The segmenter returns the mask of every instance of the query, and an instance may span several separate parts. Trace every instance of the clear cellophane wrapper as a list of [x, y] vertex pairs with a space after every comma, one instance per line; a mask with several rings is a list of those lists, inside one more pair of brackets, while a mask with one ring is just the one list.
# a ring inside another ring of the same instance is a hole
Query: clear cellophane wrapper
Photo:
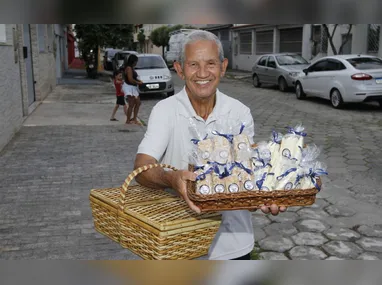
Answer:
[[258, 143], [255, 149], [253, 149], [252, 156], [252, 162], [254, 174], [255, 189], [260, 190], [266, 191], [270, 191], [271, 189], [269, 182], [273, 176], [271, 172], [270, 173], [271, 167], [270, 161], [271, 162], [272, 155], [267, 142], [263, 141]]
[[290, 190], [295, 189], [295, 184], [297, 177], [298, 171], [297, 173], [298, 167], [297, 161], [286, 157], [284, 157], [281, 161], [281, 171], [279, 172], [275, 172], [275, 176], [276, 180], [275, 187], [274, 185], [275, 190]]
[[[302, 152], [304, 144], [304, 138], [306, 135], [306, 133], [304, 133], [304, 128], [301, 123], [296, 126], [296, 127], [292, 128], [288, 128], [289, 130], [287, 134], [283, 136], [280, 147], [280, 150], [281, 156], [300, 161], [302, 156]], [[279, 157], [281, 160], [280, 156]]]
[[318, 177], [328, 174], [326, 172], [326, 165], [323, 163], [317, 160], [321, 152], [320, 148], [319, 148], [314, 144], [312, 144], [307, 146], [307, 147], [303, 149], [301, 161], [298, 166], [297, 174], [297, 178], [294, 186], [298, 189], [311, 189], [318, 186], [316, 183]]

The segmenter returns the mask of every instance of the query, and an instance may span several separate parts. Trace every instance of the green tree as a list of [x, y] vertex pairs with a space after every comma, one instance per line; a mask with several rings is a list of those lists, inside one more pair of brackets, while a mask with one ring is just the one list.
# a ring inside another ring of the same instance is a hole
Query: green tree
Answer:
[[162, 54], [164, 58], [164, 47], [168, 46], [169, 38], [170, 38], [169, 34], [174, 31], [185, 28], [190, 29], [195, 29], [195, 27], [187, 25], [185, 26], [178, 24], [178, 25], [167, 27], [169, 26], [162, 26], [155, 29], [151, 32], [150, 37], [150, 38], [154, 45], [158, 47], [162, 47]]
[[144, 29], [141, 29], [137, 36], [138, 41], [140, 45], [141, 52], [144, 52], [144, 46], [146, 38], [146, 36], [144, 32]]
[[[122, 47], [130, 48], [132, 47], [133, 37], [133, 24], [76, 24], [75, 29], [76, 37], [78, 41], [78, 46], [82, 57], [87, 64], [87, 56], [92, 49], [95, 53], [99, 47], [103, 47], [124, 48]], [[96, 66], [98, 66], [98, 56], [96, 56]]]
[[167, 26], [163, 26], [153, 30], [150, 35], [151, 40], [155, 46], [160, 47], [162, 47], [162, 55], [164, 58], [164, 47], [168, 45], [169, 39], [169, 30]]

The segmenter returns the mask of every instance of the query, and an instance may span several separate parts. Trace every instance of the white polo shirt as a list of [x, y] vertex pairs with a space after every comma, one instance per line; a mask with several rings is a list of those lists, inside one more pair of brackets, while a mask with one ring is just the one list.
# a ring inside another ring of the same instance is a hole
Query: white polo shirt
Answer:
[[[224, 120], [239, 120], [246, 123], [244, 131], [249, 137], [252, 143], [252, 139], [254, 135], [254, 125], [252, 116], [249, 108], [237, 100], [226, 95], [217, 90], [215, 107], [206, 121], [197, 115], [187, 95], [184, 87], [179, 93], [157, 103], [154, 107], [149, 118], [147, 130], [141, 143], [138, 148], [138, 153], [149, 155], [153, 157], [161, 163], [169, 164], [179, 169], [188, 169], [188, 165], [189, 161], [188, 156], [192, 149], [193, 144], [190, 140], [195, 138], [190, 130], [190, 119], [201, 129], [209, 133], [214, 130], [215, 123]], [[251, 212], [244, 210], [239, 210], [235, 211], [222, 211], [222, 222], [209, 250], [209, 259], [214, 260], [227, 260], [236, 258], [251, 252], [254, 246], [254, 235], [251, 216]]]

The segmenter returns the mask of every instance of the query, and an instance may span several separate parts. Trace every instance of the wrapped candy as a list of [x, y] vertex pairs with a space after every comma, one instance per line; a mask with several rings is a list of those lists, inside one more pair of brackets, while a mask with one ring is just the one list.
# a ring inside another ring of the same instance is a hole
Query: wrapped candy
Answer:
[[283, 136], [282, 134], [274, 131], [272, 132], [271, 141], [268, 143], [268, 147], [271, 153], [271, 160], [270, 164], [273, 165], [275, 165], [275, 160], [279, 158], [277, 157], [280, 157], [280, 147]]
[[225, 164], [233, 160], [232, 150], [230, 142], [224, 137], [222, 136], [217, 136], [213, 138], [213, 147], [212, 160], [220, 164]]
[[219, 194], [224, 194], [228, 193], [228, 188], [226, 187], [225, 178], [220, 178], [220, 176], [216, 173], [214, 172], [212, 175], [213, 192]]
[[297, 178], [297, 173], [298, 175], [297, 168], [298, 166], [295, 160], [284, 157], [282, 161], [281, 173], [275, 173], [276, 182], [274, 186], [275, 190], [290, 190], [295, 189], [295, 182]]
[[196, 180], [196, 189], [197, 193], [204, 195], [208, 195], [213, 194], [213, 187], [212, 176], [213, 168], [209, 166], [208, 166], [201, 168], [197, 169], [194, 171], [197, 175]]
[[[302, 131], [304, 131], [304, 127], [300, 124], [293, 128], [288, 127], [289, 131], [288, 132], [282, 139], [280, 147], [280, 152], [283, 157], [286, 157], [290, 159], [294, 159], [298, 161], [300, 161], [302, 154], [302, 150], [304, 143], [304, 138], [307, 134]], [[277, 160], [274, 164], [278, 164]], [[278, 158], [281, 159], [280, 155]]]
[[301, 190], [315, 188], [319, 191], [321, 190], [319, 185], [317, 183], [317, 178], [323, 175], [327, 175], [326, 168], [325, 164], [321, 162], [317, 161], [312, 161], [305, 163], [304, 166], [299, 168], [297, 177], [296, 178], [295, 185], [296, 189], [303, 189]]
[[272, 155], [267, 142], [259, 142], [253, 152], [252, 162], [254, 167], [255, 177], [257, 188], [259, 190], [269, 191], [272, 190], [273, 176], [271, 161]]

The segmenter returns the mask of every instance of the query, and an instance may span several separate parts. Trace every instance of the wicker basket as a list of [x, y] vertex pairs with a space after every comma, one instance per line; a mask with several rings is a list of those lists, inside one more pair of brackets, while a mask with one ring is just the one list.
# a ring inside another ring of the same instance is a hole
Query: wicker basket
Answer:
[[215, 214], [208, 216], [208, 214], [200, 215], [193, 212], [183, 200], [177, 199], [177, 200], [162, 202], [156, 201], [149, 204], [139, 205], [134, 205], [125, 210], [125, 215], [121, 216], [121, 240], [120, 242], [123, 247], [128, 248], [145, 259], [165, 260], [186, 259], [190, 259], [202, 256], [208, 253], [208, 249], [217, 231], [220, 224], [220, 215]]
[[220, 224], [220, 215], [216, 213], [197, 215], [190, 210], [185, 202], [178, 197], [167, 192], [149, 188], [139, 185], [130, 185], [131, 181], [140, 173], [155, 167], [162, 167], [177, 170], [170, 166], [159, 164], [152, 164], [134, 170], [127, 178], [122, 186], [117, 188], [95, 189], [91, 190], [90, 199], [95, 228], [99, 232], [146, 259], [192, 259], [206, 254], [209, 246]]
[[[308, 206], [314, 204], [318, 191], [316, 188], [300, 190], [297, 189], [288, 191], [282, 190], [276, 190], [268, 192], [264, 191], [245, 191], [236, 193], [204, 195], [196, 193], [196, 182], [188, 181], [187, 184], [187, 193], [189, 198], [196, 206], [200, 208], [201, 212], [210, 212], [230, 210], [236, 210], [249, 209], [247, 210], [257, 209], [264, 205], [267, 206], [274, 204], [287, 207], [296, 206]], [[191, 165], [189, 165], [189, 171], [193, 172], [195, 168]], [[321, 187], [321, 181], [318, 177], [317, 184]]]

